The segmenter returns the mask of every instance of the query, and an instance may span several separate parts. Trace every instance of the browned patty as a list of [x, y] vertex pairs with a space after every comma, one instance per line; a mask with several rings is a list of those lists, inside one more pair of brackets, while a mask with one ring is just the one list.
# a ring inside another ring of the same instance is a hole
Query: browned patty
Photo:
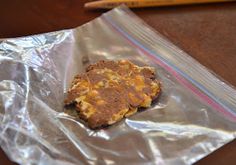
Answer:
[[120, 120], [125, 117], [129, 116], [137, 112], [138, 107], [149, 107], [153, 99], [157, 97], [160, 92], [160, 83], [155, 78], [154, 68], [148, 67], [139, 67], [130, 62], [126, 60], [121, 60], [119, 61], [100, 61], [92, 65], [88, 66], [84, 74], [77, 75], [74, 79], [70, 88], [68, 91], [67, 97], [65, 101], [65, 105], [74, 105], [76, 109], [79, 113], [80, 118], [87, 122], [89, 127], [93, 129], [98, 128], [104, 126], [110, 125]]

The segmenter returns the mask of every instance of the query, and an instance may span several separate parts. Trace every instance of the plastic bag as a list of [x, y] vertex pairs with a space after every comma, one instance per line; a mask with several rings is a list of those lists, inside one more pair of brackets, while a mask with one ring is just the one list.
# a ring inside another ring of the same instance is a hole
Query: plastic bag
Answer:
[[[235, 138], [236, 134], [236, 91], [231, 87], [216, 77], [205, 68], [185, 53], [173, 45], [138, 18], [125, 7], [119, 7], [80, 27], [73, 29], [25, 37], [10, 39], [1, 39], [0, 44], [0, 119], [1, 123], [0, 130], [0, 144], [11, 160], [23, 164], [130, 164], [192, 164]], [[81, 73], [88, 64], [96, 62], [102, 59], [114, 60], [127, 59], [139, 65], [148, 65], [154, 67], [162, 84], [162, 92], [159, 100], [146, 110], [136, 114], [108, 128], [94, 131], [89, 129], [77, 119], [63, 113], [63, 101], [74, 75]]]

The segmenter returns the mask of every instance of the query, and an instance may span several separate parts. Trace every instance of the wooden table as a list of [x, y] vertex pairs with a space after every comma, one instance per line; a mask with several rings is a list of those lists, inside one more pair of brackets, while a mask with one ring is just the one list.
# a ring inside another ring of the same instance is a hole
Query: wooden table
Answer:
[[[231, 3], [204, 5], [186, 6], [141, 9], [132, 10], [150, 25], [167, 37], [175, 44], [191, 55], [194, 58], [233, 85], [236, 86], [236, 73], [235, 69], [236, 63], [236, 3]], [[83, 9], [83, 5], [87, 0], [52, 0], [48, 1], [44, 0], [26, 0], [22, 1], [18, 0], [1, 0], [0, 9], [0, 37], [13, 37], [46, 32], [79, 26], [89, 21], [105, 12], [104, 10], [94, 11], [87, 11]], [[196, 163], [197, 165], [210, 164], [218, 165], [216, 164], [235, 164], [236, 160], [236, 140], [235, 140]], [[15, 164], [8, 160], [8, 159], [2, 151], [0, 151], [0, 163], [6, 165]]]

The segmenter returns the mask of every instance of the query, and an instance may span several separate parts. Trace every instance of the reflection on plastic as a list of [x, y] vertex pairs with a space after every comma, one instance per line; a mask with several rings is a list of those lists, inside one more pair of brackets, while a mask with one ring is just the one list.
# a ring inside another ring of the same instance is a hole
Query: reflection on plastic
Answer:
[[[214, 76], [203, 67], [151, 29], [124, 7], [120, 7], [109, 12], [95, 20], [75, 29], [12, 39], [0, 40], [0, 118], [1, 122], [0, 131], [1, 146], [10, 158], [20, 164], [133, 164], [191, 164], [195, 162], [235, 138], [236, 132], [235, 116], [236, 103], [236, 94], [235, 90]], [[151, 107], [112, 126], [101, 130], [89, 130], [82, 121], [63, 113], [63, 102], [65, 94], [75, 74], [83, 72], [86, 65], [102, 59], [114, 60], [127, 59], [139, 65], [149, 65], [156, 68], [158, 77], [162, 83], [162, 92], [158, 100], [154, 101]]]

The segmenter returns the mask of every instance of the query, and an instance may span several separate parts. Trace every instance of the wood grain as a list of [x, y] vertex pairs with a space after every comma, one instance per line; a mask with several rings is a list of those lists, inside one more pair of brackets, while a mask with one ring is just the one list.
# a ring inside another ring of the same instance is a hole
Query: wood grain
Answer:
[[[220, 3], [222, 4], [200, 5], [195, 5], [172, 7], [168, 7], [144, 9], [137, 9], [133, 10], [136, 14], [146, 21], [150, 25], [168, 38], [175, 44], [191, 55], [191, 56], [224, 79], [236, 87], [236, 74], [235, 70], [236, 60], [236, 3]], [[10, 0], [12, 1], [2, 0], [0, 7], [0, 38], [22, 36], [76, 27], [81, 25], [95, 18], [105, 12], [105, 10], [88, 11], [83, 8], [83, 4], [89, 1], [83, 0], [52, 0], [48, 1], [44, 0]], [[216, 165], [223, 164], [235, 164], [236, 160], [236, 141], [233, 141], [196, 163], [197, 165], [212, 164]], [[15, 164], [8, 160], [5, 154], [0, 150], [0, 162], [6, 165]]]

